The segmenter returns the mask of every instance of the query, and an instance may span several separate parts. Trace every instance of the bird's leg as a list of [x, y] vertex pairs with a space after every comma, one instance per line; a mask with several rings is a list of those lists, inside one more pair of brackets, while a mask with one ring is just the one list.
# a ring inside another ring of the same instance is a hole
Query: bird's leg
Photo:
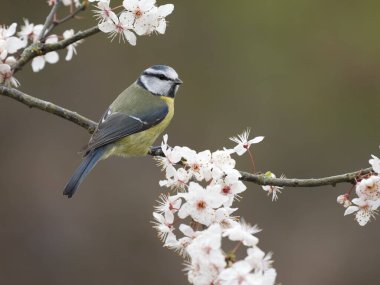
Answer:
[[161, 146], [151, 146], [149, 151], [148, 154], [154, 156], [164, 156], [163, 152], [162, 151]]

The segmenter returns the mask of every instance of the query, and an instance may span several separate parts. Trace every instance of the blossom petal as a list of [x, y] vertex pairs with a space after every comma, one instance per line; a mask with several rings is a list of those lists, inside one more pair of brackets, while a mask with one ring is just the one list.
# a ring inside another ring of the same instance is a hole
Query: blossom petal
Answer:
[[247, 147], [246, 149], [242, 144], [240, 144], [234, 147], [234, 151], [235, 151], [237, 155], [241, 156], [242, 155], [247, 151]]
[[158, 26], [156, 27], [156, 31], [161, 34], [164, 34], [166, 30], [166, 25], [167, 27], [166, 20], [164, 19], [160, 19], [158, 23]]
[[133, 11], [137, 7], [139, 0], [124, 0], [123, 3], [123, 5], [126, 10]]
[[31, 65], [34, 72], [37, 72], [43, 69], [45, 65], [45, 61], [44, 56], [39, 56], [35, 57], [32, 61]]
[[254, 139], [248, 141], [249, 144], [255, 144], [260, 142], [263, 141], [264, 137], [265, 136], [260, 136], [253, 138]]
[[70, 45], [70, 46], [67, 47], [67, 51], [68, 51], [66, 56], [65, 59], [66, 61], [70, 61], [72, 59], [74, 52], [74, 47]]
[[369, 160], [369, 162], [372, 166], [373, 170], [377, 173], [380, 174], [380, 159], [377, 157], [373, 155], [372, 154], [372, 159]]
[[152, 7], [153, 9], [156, 2], [156, 0], [146, 0], [144, 1], [140, 1], [139, 5], [139, 9], [140, 8], [142, 12], [146, 12], [152, 9]]
[[361, 210], [359, 211], [358, 211], [356, 215], [356, 219], [359, 225], [362, 226], [366, 225], [369, 221], [371, 217], [371, 215], [370, 211]]
[[128, 30], [124, 30], [123, 33], [127, 41], [133, 46], [137, 45], [136, 44], [136, 39], [137, 41], [136, 35], [132, 32]]
[[174, 8], [174, 5], [172, 4], [165, 4], [167, 5], [162, 5], [158, 7], [158, 15], [162, 17], [165, 17], [169, 15], [173, 12]]
[[344, 216], [351, 214], [359, 210], [359, 207], [355, 206], [352, 206], [348, 207], [345, 211]]
[[131, 29], [133, 28], [133, 24], [135, 20], [133, 13], [129, 12], [123, 12], [119, 17], [119, 19], [123, 26], [127, 29]]
[[11, 37], [6, 40], [6, 45], [7, 49], [10, 54], [14, 53], [18, 50], [24, 47], [24, 42], [18, 38], [16, 37]]
[[102, 22], [98, 24], [98, 27], [102, 32], [107, 33], [111, 32], [115, 30], [115, 25], [111, 20], [107, 20], [107, 21]]
[[59, 60], [59, 56], [57, 52], [53, 51], [54, 52], [50, 52], [46, 54], [45, 53], [45, 57], [44, 55], [46, 62], [47, 62], [51, 64], [57, 63]]
[[15, 23], [11, 24], [5, 31], [5, 35], [4, 33], [5, 38], [13, 36], [15, 34], [17, 26], [17, 23]]

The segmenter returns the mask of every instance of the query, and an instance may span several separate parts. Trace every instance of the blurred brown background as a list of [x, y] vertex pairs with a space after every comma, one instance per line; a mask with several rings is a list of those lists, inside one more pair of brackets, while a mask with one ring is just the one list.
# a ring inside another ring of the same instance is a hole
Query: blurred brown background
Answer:
[[[346, 172], [366, 167], [371, 153], [379, 155], [380, 131], [380, 2], [376, 0], [347, 1], [204, 1], [169, 1], [176, 5], [166, 35], [138, 38], [137, 47], [110, 41], [102, 33], [87, 40], [78, 47], [78, 55], [70, 62], [64, 61], [65, 51], [60, 53], [60, 64], [46, 66], [41, 73], [33, 73], [28, 65], [16, 76], [22, 84], [21, 91], [54, 102], [96, 120], [115, 97], [134, 80], [141, 71], [152, 64], [163, 63], [174, 67], [184, 81], [176, 100], [176, 115], [168, 131], [170, 144], [190, 146], [199, 150], [233, 146], [227, 138], [250, 126], [256, 135], [266, 135], [266, 140], [254, 148], [258, 168], [293, 177], [318, 177]], [[88, 133], [74, 124], [39, 110], [32, 110], [7, 98], [0, 98], [0, 192], [0, 284], [98, 285], [107, 284], [187, 284], [181, 258], [161, 246], [150, 223], [153, 205], [161, 190], [157, 184], [162, 175], [150, 157], [129, 160], [113, 158], [100, 163], [82, 185], [76, 196], [70, 200], [64, 198], [60, 192], [81, 159], [77, 153], [89, 138]], [[249, 184], [240, 204], [240, 214], [261, 227], [260, 244], [265, 251], [273, 251], [279, 281], [283, 284], [380, 284], [379, 261], [380, 221], [374, 221], [364, 228], [359, 227], [352, 217], [343, 217], [344, 209], [336, 204], [336, 196], [349, 189], [350, 185], [302, 189], [286, 189], [274, 204], [257, 185]], [[34, 23], [43, 22], [49, 10], [44, 1], [25, 1], [1, 0], [1, 24], [21, 23], [24, 16]], [[68, 23], [63, 28], [83, 29], [95, 24], [91, 11], [85, 11], [85, 19]], [[250, 170], [248, 159], [244, 157], [238, 159], [239, 169]]]

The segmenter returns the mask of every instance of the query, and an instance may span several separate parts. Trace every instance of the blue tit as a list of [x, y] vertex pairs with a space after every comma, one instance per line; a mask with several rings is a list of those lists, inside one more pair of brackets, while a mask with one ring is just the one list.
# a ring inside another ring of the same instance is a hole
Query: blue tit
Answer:
[[159, 135], [163, 132], [170, 122], [174, 114], [174, 99], [179, 86], [182, 82], [173, 68], [163, 65], [154, 65], [143, 72], [136, 81], [119, 95], [105, 112], [101, 118], [95, 131], [89, 141], [84, 153], [84, 157], [81, 163], [74, 173], [65, 187], [63, 194], [70, 198], [87, 175], [94, 167], [98, 161], [105, 159], [112, 155], [128, 157], [133, 156], [140, 156], [147, 155], [150, 148]]

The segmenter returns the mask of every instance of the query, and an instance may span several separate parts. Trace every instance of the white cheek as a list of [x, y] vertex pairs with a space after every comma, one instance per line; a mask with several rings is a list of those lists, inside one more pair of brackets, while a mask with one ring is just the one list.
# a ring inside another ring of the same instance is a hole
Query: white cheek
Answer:
[[143, 77], [145, 78], [142, 78], [143, 83], [149, 91], [155, 94], [164, 95], [164, 96], [168, 94], [170, 90], [171, 86], [170, 82], [169, 81], [161, 80], [157, 78], [147, 77]]
[[160, 91], [156, 92], [161, 95], [167, 95], [169, 92], [171, 88], [171, 86], [170, 82], [166, 81], [163, 81], [159, 80], [158, 89]]

